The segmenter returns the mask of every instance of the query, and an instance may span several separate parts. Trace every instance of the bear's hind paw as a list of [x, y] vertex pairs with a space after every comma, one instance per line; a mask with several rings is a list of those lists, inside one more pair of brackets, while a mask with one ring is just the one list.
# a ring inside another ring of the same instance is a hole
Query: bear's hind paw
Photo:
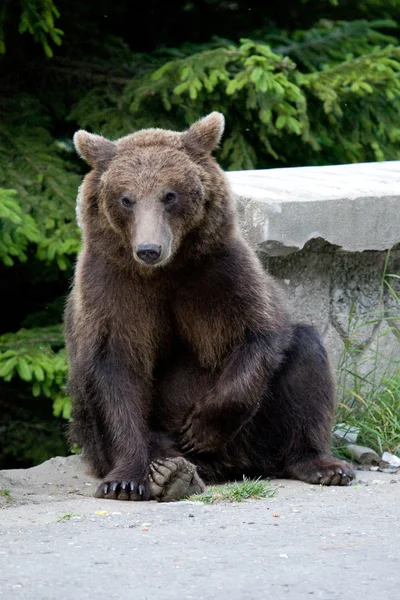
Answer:
[[191, 495], [200, 493], [205, 490], [205, 485], [197, 473], [196, 467], [191, 463], [182, 457], [172, 457], [174, 458], [160, 459], [152, 462], [150, 466], [150, 473], [149, 477], [151, 494], [154, 498], [159, 501], [165, 502], [177, 500], [187, 497]]
[[332, 456], [322, 456], [309, 459], [307, 459], [294, 464], [287, 470], [289, 476], [294, 479], [298, 479], [305, 482], [313, 484], [318, 484], [327, 486], [334, 485], [341, 486], [346, 485], [354, 479], [355, 473], [349, 464]]

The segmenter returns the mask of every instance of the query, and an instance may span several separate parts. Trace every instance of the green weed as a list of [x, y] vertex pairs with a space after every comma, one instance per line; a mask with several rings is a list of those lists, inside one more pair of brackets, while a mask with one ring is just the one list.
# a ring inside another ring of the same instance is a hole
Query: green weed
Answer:
[[359, 393], [353, 392], [351, 406], [341, 403], [338, 408], [338, 419], [350, 427], [355, 427], [359, 429], [357, 443], [372, 448], [380, 454], [385, 450], [395, 454], [400, 453], [400, 370], [389, 379], [382, 378], [382, 387], [363, 396], [361, 389]]
[[9, 489], [0, 489], [0, 497], [4, 497], [7, 503], [11, 503], [14, 502], [14, 498], [12, 497], [11, 492]]
[[57, 522], [60, 522], [67, 521], [74, 517], [78, 517], [81, 515], [76, 514], [72, 514], [68, 513], [63, 515], [62, 515], [57, 518]]
[[249, 500], [256, 500], [266, 498], [271, 498], [276, 495], [276, 491], [269, 481], [259, 479], [249, 479], [243, 476], [243, 481], [235, 482], [223, 485], [210, 486], [201, 494], [191, 496], [189, 499], [193, 501], [200, 501], [207, 504], [213, 504], [223, 502], [241, 502]]

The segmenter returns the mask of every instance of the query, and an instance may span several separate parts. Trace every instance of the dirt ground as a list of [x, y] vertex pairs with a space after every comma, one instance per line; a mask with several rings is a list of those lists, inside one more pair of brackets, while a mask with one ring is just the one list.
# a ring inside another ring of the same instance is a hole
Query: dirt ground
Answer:
[[286, 480], [272, 481], [277, 493], [275, 498], [241, 503], [209, 505], [187, 501], [161, 504], [155, 502], [135, 503], [96, 499], [91, 496], [98, 483], [86, 475], [79, 457], [53, 458], [33, 469], [0, 471], [0, 598], [22, 600], [111, 600], [123, 598], [173, 600], [189, 599], [266, 600], [318, 598], [325, 600], [378, 600], [400, 600], [400, 471], [392, 474], [358, 470], [356, 483], [344, 488], [324, 488]]
[[83, 464], [79, 456], [71, 456], [67, 457], [55, 457], [36, 467], [28, 469], [4, 470], [0, 472], [0, 489], [9, 489], [12, 499], [6, 496], [0, 497], [0, 506], [12, 508], [25, 504], [36, 504], [56, 502], [75, 497], [91, 497], [99, 481], [87, 475]]

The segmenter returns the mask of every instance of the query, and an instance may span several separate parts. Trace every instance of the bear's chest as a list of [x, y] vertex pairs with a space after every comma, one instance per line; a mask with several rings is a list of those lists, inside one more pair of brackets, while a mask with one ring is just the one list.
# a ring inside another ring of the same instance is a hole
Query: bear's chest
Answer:
[[203, 367], [214, 369], [220, 367], [224, 360], [229, 349], [243, 334], [243, 324], [236, 317], [230, 306], [228, 297], [221, 294], [199, 295], [183, 292], [177, 296], [173, 305], [173, 334], [188, 344], [196, 357], [199, 364]]

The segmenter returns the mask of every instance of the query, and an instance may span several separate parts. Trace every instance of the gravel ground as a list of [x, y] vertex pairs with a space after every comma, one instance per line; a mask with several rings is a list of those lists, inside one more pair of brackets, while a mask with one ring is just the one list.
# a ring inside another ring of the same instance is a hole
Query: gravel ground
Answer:
[[225, 599], [230, 600], [301, 599], [348, 600], [400, 600], [400, 475], [359, 470], [356, 483], [346, 488], [324, 488], [286, 480], [271, 482], [277, 491], [276, 498], [243, 503], [208, 505], [189, 502], [165, 503], [133, 503], [91, 498], [97, 482], [86, 476], [78, 457], [52, 459], [41, 466], [26, 470], [0, 471], [0, 490], [10, 490], [10, 495], [0, 495], [0, 597], [9, 600], [116, 600], [121, 598], [143, 600]]

